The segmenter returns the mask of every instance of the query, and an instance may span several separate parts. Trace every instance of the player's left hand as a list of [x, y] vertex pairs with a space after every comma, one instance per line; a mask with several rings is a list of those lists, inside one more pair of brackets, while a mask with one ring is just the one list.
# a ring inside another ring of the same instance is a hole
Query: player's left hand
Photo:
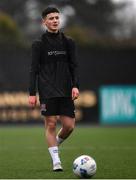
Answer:
[[78, 88], [74, 87], [73, 89], [72, 87], [72, 100], [73, 100], [77, 99], [79, 95], [79, 91]]

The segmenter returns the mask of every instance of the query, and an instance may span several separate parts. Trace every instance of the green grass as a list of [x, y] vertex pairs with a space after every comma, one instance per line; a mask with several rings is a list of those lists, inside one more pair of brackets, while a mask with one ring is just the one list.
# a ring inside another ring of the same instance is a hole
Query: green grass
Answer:
[[117, 128], [93, 127], [90, 126], [86, 127], [77, 127], [73, 133], [68, 140], [64, 142], [60, 148], [60, 153], [63, 165], [64, 172], [60, 172], [56, 173], [52, 172], [51, 160], [49, 156], [46, 143], [44, 137], [44, 127], [28, 126], [19, 126], [15, 127], [1, 127], [0, 130], [0, 179], [7, 179], [9, 178], [20, 179], [71, 179], [76, 178], [72, 171], [72, 163], [76, 157], [85, 154], [92, 156], [96, 160], [98, 168], [96, 175], [92, 178], [110, 178], [118, 179], [121, 178], [136, 178], [136, 127], [127, 127], [125, 128], [121, 127]]

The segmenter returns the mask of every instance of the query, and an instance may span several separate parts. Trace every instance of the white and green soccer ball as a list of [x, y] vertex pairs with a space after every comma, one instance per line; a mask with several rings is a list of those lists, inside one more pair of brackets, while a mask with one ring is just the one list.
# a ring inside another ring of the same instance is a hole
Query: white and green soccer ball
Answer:
[[96, 173], [97, 167], [95, 160], [91, 157], [87, 155], [82, 155], [78, 157], [74, 160], [73, 165], [73, 171], [76, 176], [80, 178], [90, 178]]

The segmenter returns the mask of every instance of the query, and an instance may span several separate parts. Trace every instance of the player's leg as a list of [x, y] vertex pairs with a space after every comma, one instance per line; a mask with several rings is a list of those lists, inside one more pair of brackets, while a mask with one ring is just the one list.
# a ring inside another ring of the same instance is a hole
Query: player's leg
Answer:
[[56, 129], [57, 117], [55, 116], [46, 116], [45, 119], [45, 131], [46, 129], [45, 133], [47, 141], [48, 147], [50, 147], [57, 146], [56, 137], [55, 139], [56, 135]]
[[61, 120], [62, 127], [59, 131], [56, 138], [57, 140], [58, 145], [60, 145], [65, 139], [69, 137], [69, 136], [72, 132], [74, 130], [75, 124], [75, 118], [74, 118], [67, 116], [61, 115], [60, 118], [60, 122]]
[[61, 163], [59, 155], [57, 143], [56, 138], [56, 129], [57, 117], [55, 116], [46, 116], [45, 119], [45, 131], [46, 129], [45, 133], [47, 141], [48, 147], [49, 152], [51, 156], [53, 164], [53, 170], [56, 171], [60, 171], [62, 170]]
[[58, 145], [60, 145], [72, 132], [75, 126], [75, 110], [74, 101], [69, 97], [70, 98], [65, 97], [67, 98], [63, 97], [65, 98], [60, 98], [60, 122], [61, 120], [62, 127], [58, 133], [56, 138], [57, 140]]

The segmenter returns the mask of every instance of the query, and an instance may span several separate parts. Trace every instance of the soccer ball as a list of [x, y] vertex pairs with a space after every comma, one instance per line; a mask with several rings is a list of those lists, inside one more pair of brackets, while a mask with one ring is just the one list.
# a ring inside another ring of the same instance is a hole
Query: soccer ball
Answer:
[[78, 157], [74, 160], [73, 165], [73, 170], [74, 174], [80, 178], [91, 178], [96, 172], [97, 166], [95, 160], [91, 157], [87, 155], [82, 155]]

